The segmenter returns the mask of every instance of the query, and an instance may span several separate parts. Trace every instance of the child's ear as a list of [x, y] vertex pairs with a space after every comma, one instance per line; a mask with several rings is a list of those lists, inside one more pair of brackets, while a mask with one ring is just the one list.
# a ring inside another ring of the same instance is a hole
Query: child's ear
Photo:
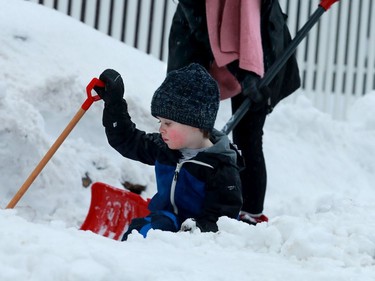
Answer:
[[199, 129], [202, 133], [204, 138], [210, 139], [211, 135], [212, 134], [208, 131], [204, 129]]

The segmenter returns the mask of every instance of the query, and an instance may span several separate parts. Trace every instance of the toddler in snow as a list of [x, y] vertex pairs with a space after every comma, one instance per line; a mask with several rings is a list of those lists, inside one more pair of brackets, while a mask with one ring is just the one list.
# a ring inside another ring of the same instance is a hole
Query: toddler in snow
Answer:
[[154, 94], [151, 104], [151, 114], [159, 120], [160, 124], [159, 133], [147, 133], [136, 128], [128, 113], [126, 101], [123, 99], [124, 87], [123, 81], [119, 73], [111, 69], [107, 69], [98, 78], [105, 83], [105, 87], [95, 87], [96, 91], [105, 103], [103, 114], [103, 123], [109, 144], [123, 156], [150, 165], [154, 165], [157, 185], [157, 192], [152, 198], [148, 207], [151, 213], [146, 217], [133, 219], [122, 240], [126, 240], [128, 236], [134, 229], [145, 237], [150, 229], [156, 229], [175, 232], [182, 230], [191, 231], [198, 229], [203, 232], [214, 232], [218, 230], [216, 222], [221, 215], [237, 219], [242, 205], [242, 201], [238, 162], [238, 153], [233, 149], [227, 136], [213, 128], [219, 106], [219, 92], [217, 84], [204, 68], [198, 64], [192, 64], [186, 67], [170, 72], [164, 81]]

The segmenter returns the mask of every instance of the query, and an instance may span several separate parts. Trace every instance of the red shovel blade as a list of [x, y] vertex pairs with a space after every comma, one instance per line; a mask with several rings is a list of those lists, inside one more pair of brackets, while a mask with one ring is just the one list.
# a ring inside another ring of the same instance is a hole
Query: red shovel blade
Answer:
[[147, 216], [150, 212], [147, 208], [149, 201], [144, 200], [141, 196], [123, 189], [119, 189], [103, 183], [97, 182], [92, 185], [91, 189], [92, 195], [90, 207], [87, 216], [80, 229], [83, 230], [89, 230], [100, 235], [117, 240], [121, 239], [132, 219], [134, 218]]

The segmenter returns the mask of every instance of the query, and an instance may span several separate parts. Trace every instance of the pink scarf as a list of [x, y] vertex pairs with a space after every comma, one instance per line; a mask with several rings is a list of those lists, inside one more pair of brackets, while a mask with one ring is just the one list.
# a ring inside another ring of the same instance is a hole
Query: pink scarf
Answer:
[[226, 69], [226, 65], [235, 60], [239, 60], [239, 64], [240, 68], [257, 73], [261, 78], [264, 74], [263, 55], [260, 26], [261, 0], [206, 0], [206, 9], [207, 23], [210, 42], [215, 61], [210, 70], [211, 74], [218, 82], [220, 87], [222, 99], [231, 97], [241, 92], [241, 87], [233, 75]]

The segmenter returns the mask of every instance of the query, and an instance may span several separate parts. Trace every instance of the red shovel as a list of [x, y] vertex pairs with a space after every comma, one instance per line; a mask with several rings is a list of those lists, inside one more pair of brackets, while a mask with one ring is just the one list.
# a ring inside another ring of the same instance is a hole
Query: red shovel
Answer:
[[92, 185], [91, 190], [92, 195], [90, 207], [87, 216], [80, 229], [83, 230], [89, 230], [100, 235], [117, 240], [121, 239], [128, 226], [133, 218], [144, 217], [149, 214], [148, 205], [150, 199], [144, 200], [140, 195], [102, 183], [97, 182]]
[[25, 193], [36, 178], [40, 173], [51, 158], [72, 130], [82, 117], [92, 104], [95, 101], [101, 100], [98, 95], [93, 96], [91, 92], [95, 86], [104, 87], [104, 82], [96, 78], [93, 78], [86, 88], [87, 95], [87, 99], [83, 103], [78, 111], [64, 130], [39, 163], [35, 168], [18, 191], [8, 204], [6, 208], [14, 208], [14, 207]]

